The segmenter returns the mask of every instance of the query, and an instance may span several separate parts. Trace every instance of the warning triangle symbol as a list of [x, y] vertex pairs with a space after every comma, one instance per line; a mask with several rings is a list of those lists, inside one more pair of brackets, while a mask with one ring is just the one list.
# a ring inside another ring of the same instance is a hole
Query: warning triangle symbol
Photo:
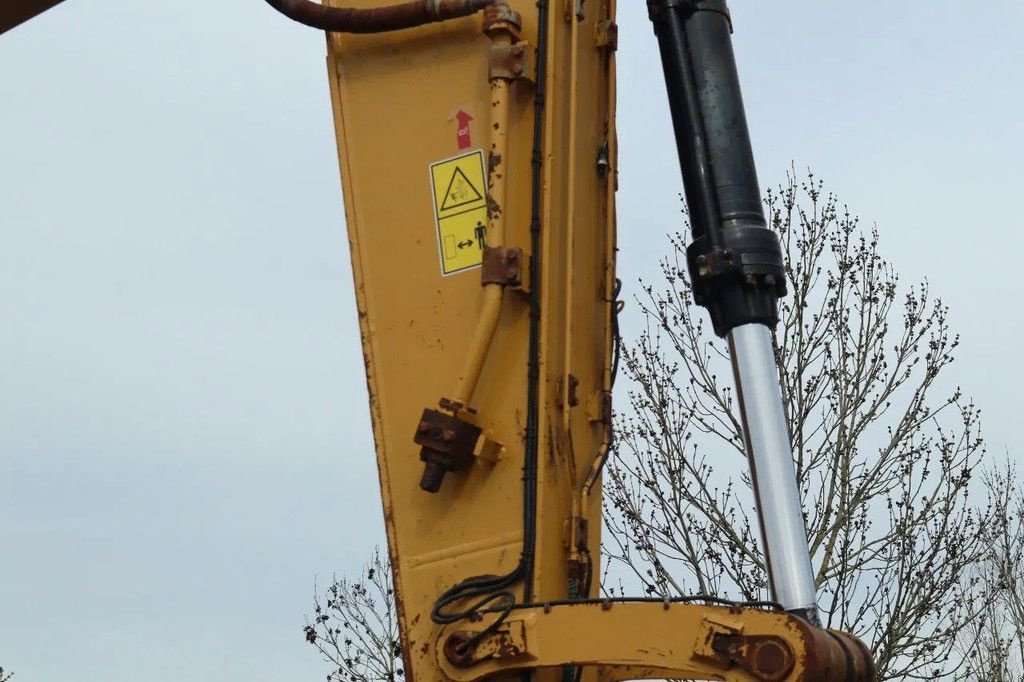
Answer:
[[483, 196], [472, 184], [461, 168], [457, 167], [453, 173], [444, 197], [440, 210], [447, 210], [456, 208], [482, 200]]

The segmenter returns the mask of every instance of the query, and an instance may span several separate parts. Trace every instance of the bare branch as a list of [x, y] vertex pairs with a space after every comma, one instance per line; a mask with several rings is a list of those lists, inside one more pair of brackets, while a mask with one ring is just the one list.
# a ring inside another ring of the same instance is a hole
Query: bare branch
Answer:
[[404, 677], [394, 589], [390, 564], [377, 548], [357, 580], [335, 579], [322, 596], [318, 590], [314, 600], [314, 617], [308, 618], [303, 629], [306, 641], [315, 647], [333, 667], [327, 677], [328, 682], [356, 681], [361, 682], [394, 682]]

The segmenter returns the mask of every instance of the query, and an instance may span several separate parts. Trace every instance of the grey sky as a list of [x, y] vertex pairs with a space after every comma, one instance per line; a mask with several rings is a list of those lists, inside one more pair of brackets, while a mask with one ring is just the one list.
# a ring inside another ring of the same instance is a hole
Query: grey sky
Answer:
[[[257, 0], [153, 3], [69, 0], [65, 5], [0, 39], [0, 597], [0, 660], [25, 682], [319, 679], [325, 668], [300, 637], [314, 577], [355, 571], [382, 532], [320, 35], [282, 21]], [[949, 304], [963, 342], [954, 377], [982, 406], [992, 449], [1015, 448], [1020, 319], [1010, 305], [1022, 240], [1017, 212], [1024, 138], [1020, 73], [1024, 63], [1024, 6], [1015, 0], [996, 0], [981, 9], [948, 0], [865, 3], [733, 0], [737, 49], [762, 183], [777, 184], [791, 162], [812, 167], [866, 220], [879, 222], [884, 250], [909, 281], [926, 276]], [[654, 275], [666, 232], [678, 227], [680, 185], [658, 62], [642, 2], [620, 1], [620, 272], [628, 287], [642, 274]]]

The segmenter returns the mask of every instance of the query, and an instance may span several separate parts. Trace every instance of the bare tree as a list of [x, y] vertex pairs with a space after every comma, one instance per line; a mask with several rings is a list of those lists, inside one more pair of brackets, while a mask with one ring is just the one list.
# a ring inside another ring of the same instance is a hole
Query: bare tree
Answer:
[[989, 540], [989, 550], [982, 563], [974, 572], [988, 594], [983, 613], [961, 633], [961, 646], [967, 658], [970, 678], [995, 682], [1024, 682], [1024, 497], [1015, 468], [1008, 462], [1003, 468], [986, 474], [985, 481], [992, 513]]
[[5, 672], [4, 668], [0, 666], [0, 682], [8, 682], [13, 679], [13, 673]]
[[[766, 198], [771, 222], [782, 242], [790, 295], [782, 301], [775, 343], [821, 607], [828, 626], [859, 634], [871, 645], [882, 679], [966, 679], [967, 665], [957, 653], [957, 636], [980, 611], [985, 587], [969, 571], [983, 559], [988, 510], [974, 510], [968, 498], [973, 473], [984, 457], [978, 409], [956, 389], [946, 389], [939, 377], [953, 361], [959, 338], [949, 328], [946, 306], [932, 297], [926, 283], [901, 288], [894, 267], [880, 255], [878, 229], [864, 227], [812, 174], [802, 183], [791, 180]], [[746, 599], [765, 599], [768, 583], [755, 531], [756, 517], [725, 344], [704, 331], [703, 312], [693, 306], [686, 274], [684, 238], [677, 235], [662, 266], [663, 284], [644, 283], [638, 300], [647, 324], [637, 340], [622, 351], [629, 380], [629, 404], [617, 426], [620, 451], [610, 464], [606, 489], [609, 563], [632, 570], [652, 594], [721, 594]]]
[[389, 563], [377, 548], [357, 580], [335, 579], [323, 595], [317, 594], [314, 599], [314, 618], [307, 620], [304, 631], [306, 641], [316, 647], [333, 668], [327, 677], [328, 682], [394, 682], [404, 676], [402, 664], [395, 595]]

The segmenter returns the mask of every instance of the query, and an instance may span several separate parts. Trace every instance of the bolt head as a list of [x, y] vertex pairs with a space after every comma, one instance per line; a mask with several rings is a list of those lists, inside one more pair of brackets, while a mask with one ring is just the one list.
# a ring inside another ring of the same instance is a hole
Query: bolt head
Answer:
[[771, 640], [757, 643], [754, 651], [753, 660], [755, 672], [772, 680], [777, 679], [786, 674], [792, 666], [790, 652], [780, 643]]

